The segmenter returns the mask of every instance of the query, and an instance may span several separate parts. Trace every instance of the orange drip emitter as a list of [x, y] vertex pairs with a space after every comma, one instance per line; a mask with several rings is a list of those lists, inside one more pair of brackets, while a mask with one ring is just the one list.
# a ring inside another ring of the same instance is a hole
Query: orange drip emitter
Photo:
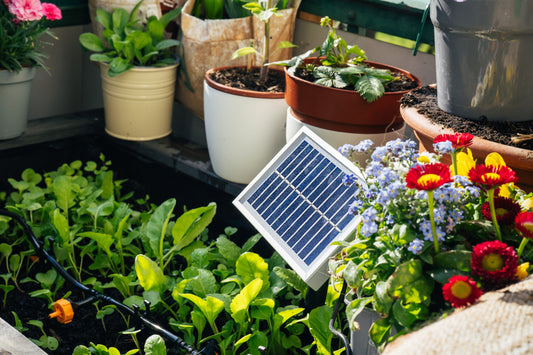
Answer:
[[71, 304], [68, 300], [64, 299], [58, 299], [54, 304], [54, 312], [48, 315], [51, 318], [56, 318], [61, 323], [66, 324], [71, 322], [74, 316], [74, 312]]

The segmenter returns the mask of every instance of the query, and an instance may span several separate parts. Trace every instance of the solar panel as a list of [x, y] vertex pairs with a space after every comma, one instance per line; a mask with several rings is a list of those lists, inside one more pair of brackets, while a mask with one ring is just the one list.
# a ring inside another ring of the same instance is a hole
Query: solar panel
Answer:
[[361, 176], [357, 167], [309, 129], [304, 126], [235, 199], [233, 203], [304, 281], [312, 288], [316, 290], [328, 279], [327, 264], [329, 258], [340, 249], [331, 242], [348, 239], [361, 219], [348, 213], [348, 206], [354, 199], [356, 185], [346, 186], [341, 182], [348, 172]]

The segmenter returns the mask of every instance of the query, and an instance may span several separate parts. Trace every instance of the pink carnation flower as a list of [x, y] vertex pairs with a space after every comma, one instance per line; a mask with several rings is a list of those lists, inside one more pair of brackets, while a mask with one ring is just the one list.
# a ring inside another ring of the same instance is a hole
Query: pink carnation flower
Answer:
[[50, 3], [42, 3], [42, 7], [44, 12], [44, 16], [49, 20], [59, 20], [62, 18], [62, 14], [60, 9], [54, 4]]
[[43, 17], [44, 13], [42, 6], [39, 0], [12, 0], [9, 6], [9, 12], [16, 16], [17, 20], [22, 21], [35, 21], [39, 20]]

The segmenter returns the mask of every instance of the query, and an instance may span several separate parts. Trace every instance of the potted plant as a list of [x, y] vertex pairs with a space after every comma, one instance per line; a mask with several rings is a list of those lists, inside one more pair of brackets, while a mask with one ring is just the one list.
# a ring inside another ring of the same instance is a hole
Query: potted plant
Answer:
[[38, 67], [47, 69], [44, 63], [46, 56], [43, 52], [43, 44], [48, 43], [41, 41], [41, 37], [45, 34], [57, 39], [47, 28], [48, 21], [58, 20], [62, 18], [61, 10], [54, 4], [37, 1], [30, 2], [11, 0], [0, 2], [0, 111], [3, 115], [0, 119], [0, 139], [10, 139], [22, 135], [26, 129], [27, 125], [31, 88], [31, 83]]
[[112, 136], [122, 139], [140, 141], [156, 139], [166, 136], [171, 133], [171, 124], [175, 84], [178, 61], [171, 49], [179, 44], [178, 40], [166, 38], [164, 32], [165, 26], [179, 15], [181, 8], [177, 8], [158, 18], [154, 16], [149, 17], [146, 23], [139, 23], [137, 15], [142, 0], [129, 13], [124, 9], [119, 8], [109, 12], [98, 8], [96, 20], [106, 29], [102, 32], [105, 43], [94, 33], [83, 33], [79, 39], [83, 48], [93, 52], [89, 59], [100, 64], [104, 103], [106, 132]]
[[457, 2], [450, 0], [430, 0], [430, 16], [434, 27], [437, 95], [439, 107], [452, 114], [470, 119], [478, 120], [485, 116], [488, 121], [533, 121], [533, 102], [529, 98], [533, 95], [533, 91], [528, 83], [533, 79], [533, 71], [530, 64], [531, 44], [533, 40], [533, 25], [528, 19], [531, 15], [529, 4], [508, 0], [501, 0]]
[[[439, 134], [456, 132], [457, 128], [467, 126], [476, 137], [471, 148], [474, 157], [482, 159], [489, 149], [498, 151], [519, 176], [525, 189], [533, 192], [533, 150], [516, 144], [511, 139], [521, 140], [518, 134], [529, 135], [533, 134], [533, 103], [528, 99], [533, 93], [528, 83], [533, 77], [528, 52], [532, 42], [532, 25], [527, 20], [529, 13], [526, 4], [509, 1], [479, 1], [459, 2], [444, 0], [431, 0], [430, 10], [435, 36], [436, 88], [430, 88], [433, 94], [414, 97], [421, 104], [405, 102], [401, 109], [404, 120], [414, 131], [420, 142], [421, 149], [431, 150], [431, 141]], [[485, 133], [516, 128], [515, 136], [505, 141], [495, 141]]]
[[[333, 283], [346, 283], [352, 297], [347, 308], [347, 317], [351, 331], [357, 330], [356, 316], [369, 307], [379, 315], [370, 328], [369, 337], [380, 348], [398, 336], [449, 314], [454, 309], [475, 303], [482, 293], [498, 289], [523, 279], [531, 270], [533, 250], [528, 242], [533, 236], [533, 194], [527, 194], [518, 187], [515, 173], [506, 166], [498, 153], [489, 154], [483, 163], [474, 161], [469, 150], [473, 137], [469, 134], [439, 135], [434, 142], [437, 153], [418, 154], [415, 141], [390, 140], [386, 145], [374, 148], [371, 141], [343, 147], [342, 152], [347, 155], [357, 152], [367, 154], [370, 160], [363, 172], [364, 179], [359, 180], [350, 175], [345, 177], [345, 184], [358, 184], [359, 192], [347, 208], [349, 213], [362, 216], [362, 223], [358, 226], [353, 240], [343, 245], [343, 250], [329, 262]], [[453, 163], [449, 166], [439, 161], [443, 155], [450, 155]], [[391, 329], [396, 329], [396, 334], [391, 337]]]
[[[270, 70], [264, 63], [269, 63], [270, 53], [270, 23], [273, 17], [282, 16], [274, 5], [274, 0], [250, 1], [243, 6], [264, 22], [264, 31], [258, 35], [254, 45], [261, 43], [263, 47], [260, 51], [253, 46], [243, 47], [234, 52], [233, 58], [248, 57], [248, 66], [238, 65], [212, 68], [204, 74], [204, 113], [207, 143], [212, 166], [215, 173], [227, 180], [243, 184], [249, 183], [285, 144], [285, 131], [284, 124], [287, 106], [284, 99], [285, 85], [283, 72], [279, 70]], [[260, 66], [252, 66], [252, 55], [259, 56]], [[280, 50], [294, 45], [286, 41], [277, 45]]]
[[[255, 45], [261, 47], [263, 32], [264, 22], [256, 16], [251, 16], [250, 11], [241, 7], [249, 1], [235, 0], [224, 1], [220, 0], [211, 1], [189, 0], [184, 4], [180, 19], [179, 34], [182, 44], [180, 48], [181, 63], [176, 91], [176, 97], [177, 101], [199, 118], [204, 119], [203, 85], [205, 72], [213, 68], [234, 65], [247, 65], [247, 58], [232, 59], [233, 53], [238, 49], [249, 45], [253, 41]], [[301, 0], [274, 1], [270, 6], [262, 5], [266, 8], [276, 7], [278, 13], [283, 16], [273, 16], [269, 21], [270, 33], [270, 48], [275, 49], [282, 41], [292, 41], [298, 8]], [[292, 55], [292, 48], [284, 48], [274, 53], [271, 60], [280, 60], [288, 58]], [[258, 56], [253, 61], [253, 65], [260, 65]]]
[[[408, 91], [421, 86], [420, 80], [415, 76], [403, 70], [387, 65], [368, 61], [364, 51], [355, 45], [348, 45], [345, 40], [337, 35], [333, 21], [328, 17], [321, 18], [321, 26], [330, 29], [323, 44], [289, 60], [273, 63], [286, 65], [286, 100], [291, 109], [288, 116], [287, 125], [305, 124], [332, 143], [336, 138], [325, 137], [329, 131], [345, 133], [341, 139], [345, 139], [346, 133], [356, 134], [355, 139], [360, 140], [368, 134], [382, 134], [402, 129], [403, 121], [399, 113], [399, 100]], [[297, 133], [297, 129], [292, 129], [291, 134]]]

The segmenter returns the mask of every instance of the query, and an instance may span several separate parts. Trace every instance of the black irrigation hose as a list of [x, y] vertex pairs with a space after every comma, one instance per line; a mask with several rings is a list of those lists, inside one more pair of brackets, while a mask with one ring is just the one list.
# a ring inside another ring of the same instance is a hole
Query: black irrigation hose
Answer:
[[35, 236], [32, 230], [25, 220], [19, 215], [4, 209], [0, 209], [0, 215], [4, 215], [15, 219], [22, 227], [26, 235], [39, 253], [51, 264], [64, 279], [69, 281], [76, 287], [90, 294], [92, 299], [99, 299], [115, 306], [140, 320], [146, 327], [170, 341], [189, 354], [196, 355], [200, 355], [204, 354], [208, 355], [215, 354], [213, 343], [207, 346], [207, 347], [199, 351], [195, 349], [180, 338], [159, 325], [154, 323], [139, 313], [139, 309], [133, 309], [121, 303], [110, 297], [106, 296], [87, 286], [81, 283], [74, 278], [43, 248]]
[[341, 339], [345, 347], [346, 355], [352, 355], [352, 350], [348, 340], [344, 334], [336, 329], [334, 325], [336, 319], [341, 305], [344, 300], [346, 292], [347, 286], [346, 280], [343, 283], [342, 289], [336, 304], [329, 323], [329, 328], [332, 333]]

